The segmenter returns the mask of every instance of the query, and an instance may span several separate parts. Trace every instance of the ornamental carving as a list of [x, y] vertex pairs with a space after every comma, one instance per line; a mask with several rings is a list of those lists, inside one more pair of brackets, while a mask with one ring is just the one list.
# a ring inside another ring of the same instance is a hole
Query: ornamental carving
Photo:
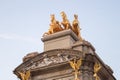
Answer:
[[[39, 68], [47, 66], [50, 66], [56, 64], [67, 62], [73, 59], [74, 58], [79, 58], [81, 52], [77, 51], [70, 50], [66, 50], [62, 49], [64, 50], [57, 50], [48, 52], [44, 53], [42, 53], [42, 54], [35, 57], [35, 59], [31, 59], [28, 63], [30, 64], [26, 64], [26, 65], [22, 70], [22, 71], [27, 70]], [[52, 52], [52, 54], [50, 53]]]
[[28, 67], [26, 67], [26, 70], [33, 69], [41, 67], [48, 66], [53, 64], [65, 62], [69, 60], [69, 55], [65, 55], [57, 54], [59, 55], [52, 57], [54, 56], [49, 57], [47, 56], [49, 55], [45, 54], [42, 56], [44, 57], [42, 61], [38, 61], [34, 63], [31, 63], [33, 64]]

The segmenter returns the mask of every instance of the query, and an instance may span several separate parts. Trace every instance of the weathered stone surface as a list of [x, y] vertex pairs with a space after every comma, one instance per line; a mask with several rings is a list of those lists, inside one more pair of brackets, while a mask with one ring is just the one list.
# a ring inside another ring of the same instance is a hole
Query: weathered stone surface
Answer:
[[30, 70], [31, 74], [30, 80], [74, 80], [75, 76], [74, 75], [74, 71], [71, 67], [69, 63], [70, 60], [77, 59], [82, 59], [82, 63], [80, 68], [79, 69], [80, 74], [78, 76], [79, 79], [82, 80], [95, 80], [93, 76], [94, 72], [94, 64], [97, 62], [99, 62], [102, 67], [101, 68], [98, 73], [98, 75], [100, 78], [100, 80], [116, 80], [114, 76], [113, 77], [113, 72], [111, 68], [107, 66], [106, 65], [99, 57], [96, 53], [94, 48], [89, 42], [84, 40], [82, 41], [80, 41], [74, 33], [70, 30], [66, 30], [57, 33], [45, 36], [42, 40], [44, 43], [44, 52], [38, 54], [34, 53], [31, 53], [24, 57], [24, 60], [22, 64], [17, 67], [14, 71], [15, 74], [19, 77], [20, 77], [18, 73], [18, 72]]
[[30, 52], [32, 53], [28, 53], [23, 59], [23, 63], [24, 62], [38, 55], [40, 53], [36, 52]]
[[78, 38], [73, 31], [69, 29], [70, 30], [64, 30], [53, 34], [44, 36], [42, 39], [42, 40], [44, 43], [44, 51], [46, 51], [56, 49], [71, 49], [74, 42], [80, 40]]

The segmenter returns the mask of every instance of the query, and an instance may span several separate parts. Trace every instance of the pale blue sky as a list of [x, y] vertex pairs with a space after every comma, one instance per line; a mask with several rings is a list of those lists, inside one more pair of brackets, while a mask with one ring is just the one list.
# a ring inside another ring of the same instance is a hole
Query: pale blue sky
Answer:
[[55, 14], [58, 21], [61, 21], [62, 19], [60, 15], [60, 11], [65, 11], [67, 15], [69, 20], [71, 21], [73, 20], [73, 16], [74, 14], [78, 14], [80, 23], [82, 29], [81, 34], [84, 39], [92, 43], [95, 48], [97, 53], [103, 61], [113, 69], [115, 77], [119, 80], [120, 70], [120, 62], [119, 64], [120, 58], [119, 59], [120, 53], [120, 4], [120, 0], [0, 0], [0, 55], [1, 53], [0, 62], [0, 71], [1, 75], [0, 80], [18, 80], [18, 78], [14, 75], [12, 71], [20, 64], [22, 63], [22, 58], [28, 53], [36, 51], [39, 52], [43, 52], [43, 44], [41, 40], [43, 33], [47, 31], [49, 27], [50, 19], [50, 14]]

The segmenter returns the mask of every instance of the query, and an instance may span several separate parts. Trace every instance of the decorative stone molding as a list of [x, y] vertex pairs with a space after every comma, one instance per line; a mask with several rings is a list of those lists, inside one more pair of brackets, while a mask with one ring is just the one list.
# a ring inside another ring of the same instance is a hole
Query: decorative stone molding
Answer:
[[68, 61], [74, 58], [78, 58], [83, 57], [83, 56], [82, 52], [76, 50], [68, 49], [54, 49], [56, 50], [52, 50], [41, 53], [34, 57], [29, 60], [28, 60], [24, 62], [19, 66], [15, 69], [14, 73], [17, 74], [18, 71], [22, 71], [31, 69], [32, 70], [36, 69], [37, 68], [42, 68], [43, 67], [44, 68], [46, 66], [53, 66], [51, 65], [61, 64], [67, 62], [68, 64]]
[[30, 52], [32, 53], [28, 53], [23, 59], [23, 63], [24, 62], [38, 55], [40, 53], [36, 52]]

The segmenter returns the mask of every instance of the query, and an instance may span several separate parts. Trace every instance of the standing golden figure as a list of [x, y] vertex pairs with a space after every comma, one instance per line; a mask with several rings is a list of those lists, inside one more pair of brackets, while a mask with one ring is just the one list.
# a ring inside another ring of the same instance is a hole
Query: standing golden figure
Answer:
[[30, 76], [30, 71], [29, 70], [25, 72], [18, 72], [20, 76], [20, 79], [23, 80], [29, 80]]
[[48, 31], [49, 32], [44, 33], [44, 35], [42, 36], [52, 34], [56, 32], [58, 32], [62, 30], [63, 30], [63, 29], [59, 23], [60, 22], [56, 21], [55, 16], [53, 13], [51, 16], [51, 20], [50, 27]]
[[71, 29], [71, 26], [69, 20], [68, 20], [66, 15], [65, 12], [62, 11], [60, 14], [61, 14], [63, 21], [61, 23], [66, 31], [66, 29]]
[[80, 66], [81, 68], [82, 63], [82, 59], [76, 60], [78, 59], [73, 59], [73, 60], [69, 62], [71, 67], [72, 67], [75, 72], [74, 71], [75, 79], [75, 80], [79, 80], [78, 78], [79, 70]]
[[101, 69], [101, 65], [99, 63], [95, 63], [94, 68], [94, 75], [93, 75], [95, 79], [96, 80], [100, 80], [100, 79], [97, 73], [99, 73], [97, 72]]
[[81, 41], [82, 41], [82, 38], [80, 32], [81, 29], [80, 28], [78, 19], [78, 15], [74, 14], [74, 19], [72, 23], [72, 29], [74, 33], [78, 36]]
[[73, 32], [77, 35], [80, 40], [82, 41], [82, 36], [81, 38], [80, 30], [81, 30], [79, 26], [78, 15], [74, 14], [74, 19], [72, 23], [72, 28]]

